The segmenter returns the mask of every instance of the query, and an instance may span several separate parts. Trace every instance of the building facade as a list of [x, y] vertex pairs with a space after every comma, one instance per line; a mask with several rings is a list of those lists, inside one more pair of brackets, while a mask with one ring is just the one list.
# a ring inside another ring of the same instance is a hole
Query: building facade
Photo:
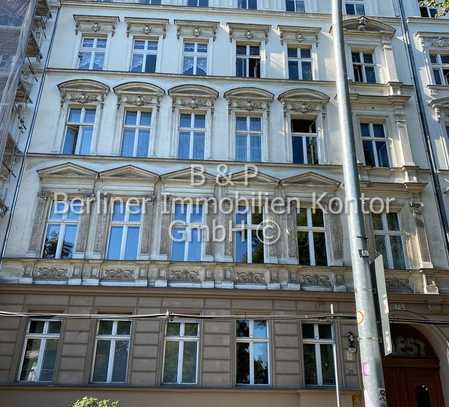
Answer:
[[[338, 379], [343, 406], [363, 406], [359, 357], [341, 160], [342, 156], [337, 110], [330, 2], [319, 0], [225, 0], [114, 2], [61, 0], [45, 78], [9, 227], [5, 224], [7, 240], [0, 273], [1, 310], [18, 314], [0, 318], [0, 401], [11, 406], [65, 406], [86, 394], [118, 400], [125, 406], [211, 405], [286, 406], [335, 405], [335, 384]], [[446, 93], [449, 88], [447, 63], [449, 21], [409, 0], [404, 9], [408, 23], [406, 33], [398, 1], [348, 0], [344, 2], [346, 47], [361, 186], [367, 210], [365, 216], [370, 258], [383, 255], [392, 318], [393, 354], [383, 360], [389, 406], [449, 406], [449, 328], [449, 262], [433, 177], [446, 189]], [[409, 33], [426, 104], [422, 117], [410, 57], [404, 40]], [[433, 174], [423, 120], [431, 127], [432, 150], [438, 156], [438, 173]], [[329, 318], [331, 304], [339, 318]], [[448, 212], [447, 193], [442, 198]]]

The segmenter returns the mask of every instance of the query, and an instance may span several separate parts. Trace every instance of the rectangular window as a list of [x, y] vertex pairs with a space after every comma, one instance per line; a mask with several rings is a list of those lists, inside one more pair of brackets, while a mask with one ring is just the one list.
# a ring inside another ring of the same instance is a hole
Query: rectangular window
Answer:
[[243, 77], [260, 78], [260, 65], [261, 61], [260, 54], [260, 46], [256, 45], [249, 45], [237, 44], [236, 51], [236, 77]]
[[269, 374], [269, 340], [268, 325], [266, 320], [236, 320], [236, 383], [240, 385], [266, 385], [270, 383]]
[[123, 134], [121, 152], [121, 156], [138, 157], [148, 157], [149, 153], [149, 149], [151, 132], [151, 121], [152, 115], [150, 111], [130, 110], [125, 111], [123, 127]]
[[96, 108], [94, 107], [89, 108], [85, 107], [71, 107], [69, 111], [65, 128], [65, 138], [63, 148], [63, 154], [75, 155], [85, 155], [90, 153], [91, 146], [95, 122]]
[[56, 201], [52, 202], [47, 222], [45, 238], [42, 257], [50, 259], [68, 259], [72, 258], [74, 252], [80, 216], [82, 209], [82, 204], [80, 200], [74, 200], [70, 201]]
[[326, 266], [328, 263], [327, 258], [326, 239], [325, 224], [323, 211], [317, 208], [300, 208], [297, 214], [297, 227], [298, 249], [298, 254], [299, 264], [303, 265], [320, 266]]
[[140, 244], [140, 232], [142, 213], [142, 204], [135, 202], [131, 203], [131, 201], [125, 202], [120, 200], [113, 202], [112, 212], [107, 254], [107, 258], [111, 260], [136, 260], [138, 256], [138, 252]]
[[331, 324], [314, 324], [306, 323], [302, 324], [303, 342], [304, 371], [305, 385], [317, 385], [321, 386], [330, 385], [335, 385], [335, 381], [333, 355], [333, 342]]
[[312, 71], [312, 60], [311, 49], [310, 47], [304, 48], [288, 47], [288, 63], [289, 79], [294, 80], [313, 80]]
[[183, 71], [184, 74], [189, 75], [207, 75], [207, 56], [208, 44], [203, 42], [186, 41], [184, 44]]
[[180, 115], [178, 132], [179, 136], [178, 151], [178, 159], [186, 159], [203, 160], [204, 158], [206, 127], [206, 115], [203, 113], [181, 113]]
[[102, 70], [104, 66], [105, 53], [106, 49], [107, 42], [107, 38], [99, 37], [83, 36], [81, 40], [81, 45], [79, 55], [79, 59], [78, 68], [88, 70]]
[[257, 0], [237, 0], [238, 2], [238, 8], [243, 9], [257, 9]]
[[366, 166], [379, 167], [390, 167], [389, 160], [388, 149], [384, 126], [382, 123], [361, 123], [361, 132], [365, 162]]
[[382, 214], [373, 214], [372, 217], [376, 249], [378, 253], [383, 255], [385, 268], [398, 269], [406, 269], [404, 250], [403, 237], [400, 228], [400, 223], [398, 213], [384, 213]]
[[438, 16], [438, 11], [436, 8], [425, 6], [420, 6], [420, 13], [421, 17], [430, 18], [434, 18]]
[[131, 323], [129, 320], [101, 320], [98, 322], [95, 348], [94, 364], [92, 378], [92, 382], [111, 383], [125, 383], [127, 375], [128, 355], [129, 351]]
[[161, 4], [161, 0], [138, 0], [138, 3], [142, 4], [155, 5], [159, 5]]
[[20, 381], [35, 382], [50, 382], [53, 380], [57, 351], [58, 342], [60, 337], [61, 321], [53, 320], [31, 319], [28, 324], [21, 364], [19, 379]]
[[292, 143], [293, 163], [302, 164], [314, 165], [318, 164], [317, 135], [316, 124], [315, 120], [299, 119], [292, 118], [291, 121]]
[[286, 6], [286, 11], [290, 12], [305, 13], [305, 0], [285, 0]]
[[251, 116], [236, 116], [236, 160], [241, 161], [260, 162], [262, 159], [262, 121], [261, 117]]
[[209, 0], [187, 0], [187, 5], [190, 7], [207, 7], [209, 6], [208, 1]]
[[347, 15], [362, 16], [366, 15], [365, 14], [365, 9], [364, 0], [346, 0], [345, 3], [345, 10]]
[[175, 204], [175, 222], [171, 231], [172, 246], [171, 255], [171, 260], [176, 261], [201, 261], [202, 257], [202, 229], [204, 224], [203, 213], [203, 205], [199, 204]]
[[164, 357], [164, 363], [163, 382], [167, 384], [197, 384], [198, 349], [199, 345], [199, 324], [195, 322], [167, 322]]
[[234, 261], [238, 263], [247, 263], [264, 264], [264, 250], [263, 231], [260, 225], [264, 222], [263, 209], [259, 207], [238, 207], [235, 216], [235, 228], [239, 230], [234, 233]]
[[430, 58], [431, 61], [434, 80], [434, 85], [442, 85], [449, 86], [449, 54], [445, 54], [431, 53]]
[[130, 72], [140, 72], [153, 73], [156, 71], [156, 67], [158, 48], [158, 40], [152, 40], [134, 39], [133, 44], [133, 51]]
[[376, 83], [376, 78], [374, 58], [372, 52], [358, 52], [352, 52], [352, 59], [354, 79], [355, 82], [364, 83]]

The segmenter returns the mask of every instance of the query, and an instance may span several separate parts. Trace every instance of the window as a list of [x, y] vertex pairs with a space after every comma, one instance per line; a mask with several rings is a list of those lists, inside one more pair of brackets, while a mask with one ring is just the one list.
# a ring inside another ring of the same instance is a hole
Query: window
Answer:
[[345, 3], [345, 10], [347, 15], [364, 16], [365, 14], [365, 9], [364, 0], [346, 0]]
[[204, 159], [206, 124], [206, 115], [197, 113], [181, 113], [180, 116], [178, 134], [179, 132], [178, 157], [180, 159], [191, 159], [202, 160]]
[[297, 215], [297, 227], [298, 249], [298, 254], [299, 264], [303, 265], [320, 266], [326, 266], [328, 262], [327, 261], [326, 238], [325, 225], [323, 211], [317, 208], [300, 208]]
[[449, 54], [443, 54], [431, 53], [430, 56], [432, 67], [434, 79], [434, 83], [437, 85], [444, 85], [449, 86]]
[[128, 320], [100, 320], [98, 323], [95, 350], [94, 365], [92, 377], [92, 382], [117, 383], [122, 383], [126, 382], [128, 358], [130, 339], [131, 322]]
[[81, 46], [79, 54], [79, 62], [78, 67], [79, 69], [94, 70], [102, 70], [104, 65], [105, 53], [107, 42], [107, 38], [97, 37], [91, 37], [83, 36], [81, 42]]
[[199, 324], [194, 322], [168, 322], [166, 332], [164, 359], [164, 365], [163, 382], [169, 384], [197, 384], [197, 379], [198, 349], [199, 343]]
[[403, 240], [400, 226], [399, 217], [397, 213], [386, 213], [381, 214], [373, 214], [372, 217], [376, 249], [378, 253], [383, 255], [385, 268], [404, 269], [406, 268], [405, 262]]
[[154, 73], [156, 70], [156, 66], [158, 47], [158, 40], [145, 40], [135, 39], [133, 43], [133, 52], [131, 66], [130, 68], [131, 72], [139, 72]]
[[138, 2], [141, 4], [155, 5], [159, 5], [161, 4], [161, 0], [139, 0]]
[[365, 162], [366, 166], [379, 167], [389, 167], [389, 161], [387, 143], [384, 126], [382, 123], [361, 123], [361, 132]]
[[149, 153], [149, 149], [151, 129], [151, 112], [145, 111], [128, 110], [125, 113], [123, 129], [123, 137], [121, 151], [121, 156], [140, 157], [147, 157]]
[[67, 154], [74, 155], [72, 154], [84, 155], [90, 153], [96, 114], [96, 108], [78, 107], [74, 107], [69, 109], [66, 126], [65, 135], [65, 139], [63, 147], [63, 154]]
[[311, 48], [304, 48], [288, 47], [288, 63], [289, 79], [294, 80], [312, 80], [312, 61]]
[[438, 16], [438, 11], [436, 8], [425, 6], [420, 6], [420, 13], [421, 17], [430, 18], [434, 18]]
[[239, 77], [243, 77], [260, 78], [260, 46], [256, 45], [245, 45], [237, 44], [236, 53], [236, 75]]
[[263, 222], [263, 209], [259, 207], [238, 207], [235, 216], [235, 227], [240, 230], [236, 231], [234, 235], [234, 261], [238, 263], [249, 263], [264, 264], [264, 253], [263, 232], [261, 225]]
[[262, 122], [261, 117], [249, 116], [236, 116], [236, 161], [243, 161], [260, 162], [262, 157], [261, 156], [262, 130]]
[[43, 258], [54, 259], [67, 259], [72, 258], [75, 248], [75, 244], [82, 205], [80, 200], [74, 200], [70, 201], [56, 201], [52, 202], [47, 222], [46, 235], [42, 254]]
[[202, 258], [202, 238], [203, 216], [203, 206], [199, 204], [175, 204], [175, 221], [171, 233], [172, 243], [171, 260], [178, 261], [200, 261]]
[[131, 203], [131, 201], [126, 202], [120, 201], [113, 202], [110, 232], [108, 245], [107, 258], [111, 260], [137, 260], [140, 241], [140, 229], [142, 213], [142, 204], [137, 202]]
[[305, 11], [305, 0], [285, 0], [286, 4], [286, 11], [302, 13], [306, 12]]
[[266, 320], [237, 320], [236, 323], [236, 383], [244, 385], [265, 385], [269, 384], [269, 342], [268, 325]]
[[364, 83], [376, 83], [376, 77], [374, 59], [372, 52], [360, 52], [352, 52], [352, 57], [354, 80], [355, 82]]
[[257, 0], [237, 0], [238, 2], [238, 8], [243, 9], [257, 9]]
[[292, 143], [293, 163], [314, 165], [318, 164], [317, 137], [317, 133], [315, 120], [299, 119], [292, 118], [291, 121]]
[[60, 335], [61, 321], [53, 320], [33, 319], [29, 321], [26, 335], [19, 378], [20, 381], [37, 382], [51, 382], [53, 379], [57, 351], [57, 347]]
[[331, 325], [327, 324], [310, 324], [302, 324], [303, 342], [304, 371], [305, 381], [305, 385], [335, 385], [334, 367], [333, 358], [333, 342]]
[[207, 43], [197, 42], [184, 42], [184, 50], [183, 69], [183, 73], [189, 75], [207, 75], [207, 51], [208, 47]]
[[191, 7], [208, 7], [208, 0], [187, 0], [187, 5]]

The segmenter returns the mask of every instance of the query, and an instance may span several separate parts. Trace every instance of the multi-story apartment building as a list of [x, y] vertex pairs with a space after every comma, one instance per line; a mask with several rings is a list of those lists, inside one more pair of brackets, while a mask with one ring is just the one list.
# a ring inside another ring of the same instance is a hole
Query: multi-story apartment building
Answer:
[[[346, 216], [341, 204], [344, 192], [337, 108], [330, 2], [321, 0], [226, 0], [114, 2], [62, 0], [39, 105], [33, 126], [1, 268], [0, 310], [17, 313], [0, 319], [0, 400], [9, 406], [65, 406], [86, 394], [118, 400], [125, 406], [154, 405], [285, 406], [335, 405], [335, 384], [338, 379], [343, 406], [362, 406], [361, 371], [357, 346], [355, 313]], [[370, 257], [383, 253], [392, 319], [393, 354], [383, 360], [390, 406], [449, 406], [448, 338], [449, 302], [449, 265], [439, 213], [420, 110], [399, 7], [397, 1], [347, 0], [345, 4], [346, 48], [362, 191], [372, 212], [365, 215]], [[445, 34], [449, 21], [409, 0], [405, 6], [424, 92], [434, 151], [438, 153], [441, 184], [445, 183], [447, 80]], [[328, 318], [331, 304], [339, 318]]]

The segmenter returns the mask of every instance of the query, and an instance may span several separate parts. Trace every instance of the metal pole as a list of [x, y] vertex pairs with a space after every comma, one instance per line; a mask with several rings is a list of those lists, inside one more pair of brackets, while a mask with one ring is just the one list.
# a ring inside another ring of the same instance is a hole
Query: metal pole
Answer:
[[342, 0], [333, 0], [333, 24], [334, 50], [336, 61], [336, 79], [339, 117], [341, 137], [343, 149], [342, 154], [344, 179], [350, 248], [351, 254], [359, 340], [365, 407], [377, 407], [386, 406], [385, 393], [381, 357], [377, 327], [372, 286], [370, 277], [369, 258], [367, 254], [367, 240], [365, 232], [364, 221], [360, 196], [359, 175], [357, 165], [355, 149], [355, 139], [352, 119], [344, 41], [342, 10]]
[[334, 314], [334, 304], [330, 304], [330, 311], [332, 316], [331, 325], [332, 332], [333, 346], [334, 373], [335, 379], [336, 395], [337, 407], [341, 406], [340, 394], [339, 379], [338, 370], [337, 347], [335, 323]]

